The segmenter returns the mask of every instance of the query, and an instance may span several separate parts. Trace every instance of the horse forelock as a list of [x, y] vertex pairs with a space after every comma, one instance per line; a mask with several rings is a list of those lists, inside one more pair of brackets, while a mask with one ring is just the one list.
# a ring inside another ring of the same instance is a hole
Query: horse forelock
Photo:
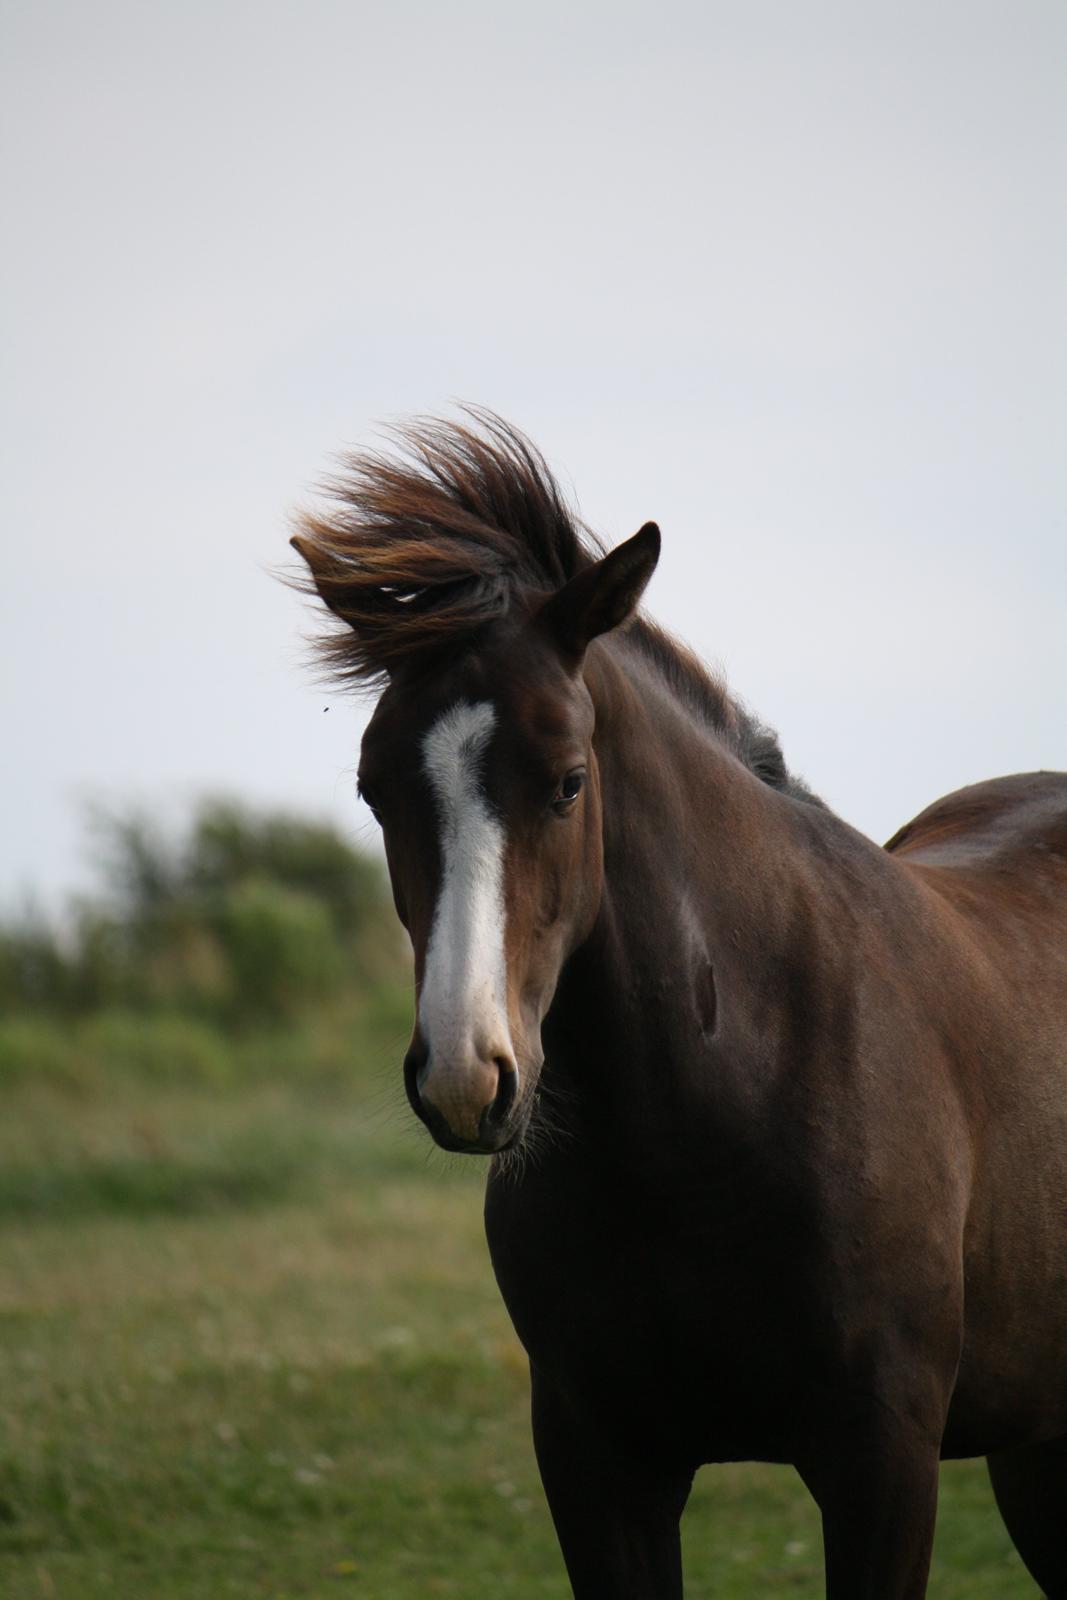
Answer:
[[489, 411], [467, 408], [465, 423], [423, 418], [394, 431], [396, 454], [357, 450], [342, 457], [342, 470], [324, 482], [325, 505], [298, 517], [295, 541], [312, 574], [301, 586], [317, 591], [346, 626], [319, 639], [319, 649], [331, 675], [365, 684], [379, 684], [404, 664], [438, 652], [463, 649], [478, 630], [506, 613], [517, 590], [556, 590], [602, 553], [599, 543], [568, 506], [542, 455], [523, 434]]
[[[352, 451], [341, 457], [341, 470], [323, 482], [324, 504], [297, 517], [294, 541], [310, 571], [296, 586], [319, 594], [342, 624], [320, 635], [316, 648], [329, 678], [379, 688], [399, 670], [464, 652], [482, 629], [505, 616], [518, 593], [555, 591], [604, 553], [604, 546], [569, 506], [541, 452], [525, 435], [486, 408], [464, 407], [465, 422], [423, 418], [393, 430], [396, 452]], [[627, 636], [672, 688], [764, 782], [810, 800], [810, 793], [789, 776], [774, 735], [746, 711], [687, 648], [641, 616], [627, 628]]]

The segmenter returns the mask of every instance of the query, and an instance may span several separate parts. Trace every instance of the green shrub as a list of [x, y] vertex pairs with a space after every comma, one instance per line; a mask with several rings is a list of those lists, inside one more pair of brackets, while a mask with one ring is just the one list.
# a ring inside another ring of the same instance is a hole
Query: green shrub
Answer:
[[67, 1010], [71, 1002], [73, 987], [71, 964], [61, 947], [55, 932], [42, 921], [34, 917], [28, 917], [0, 931], [0, 1010], [7, 1011], [28, 1005], [52, 1011]]
[[221, 1085], [232, 1077], [232, 1053], [224, 1037], [217, 1030], [193, 1018], [178, 1014], [133, 1012], [121, 1010], [103, 1010], [80, 1025], [77, 1031], [79, 1053], [93, 1075], [105, 1080], [109, 1075], [122, 1074], [163, 1084], [199, 1083]]
[[235, 984], [231, 966], [217, 927], [210, 924], [204, 907], [180, 904], [170, 908], [165, 925], [130, 972], [127, 997], [141, 1006], [181, 1010], [217, 1019], [234, 1011]]
[[59, 1083], [77, 1083], [84, 1075], [84, 1067], [69, 1028], [53, 1020], [33, 1015], [23, 1015], [0, 1018], [0, 1087], [37, 1080]]
[[89, 902], [81, 902], [74, 908], [71, 947], [67, 959], [67, 990], [72, 1011], [84, 1011], [119, 1002], [128, 998], [131, 985], [131, 965], [134, 961], [134, 949], [127, 930], [115, 915]]
[[107, 898], [75, 904], [60, 935], [45, 920], [29, 917], [0, 930], [0, 1013], [82, 1017], [105, 1011], [181, 1014], [213, 1023], [240, 1024], [312, 1016], [328, 999], [365, 997], [407, 968], [379, 861], [356, 852], [333, 826], [276, 812], [256, 813], [227, 800], [202, 802], [184, 837], [170, 838], [153, 819], [138, 813], [96, 814], [93, 824]]
[[383, 875], [379, 863], [354, 849], [332, 825], [283, 813], [255, 814], [234, 802], [216, 799], [203, 803], [195, 819], [180, 880], [188, 892], [214, 897], [250, 880], [273, 882], [323, 903], [328, 909], [338, 934], [346, 938], [373, 919], [386, 902]]
[[293, 1015], [307, 1002], [336, 992], [344, 973], [343, 957], [328, 907], [311, 897], [271, 882], [250, 880], [224, 894], [216, 914], [218, 936], [229, 965], [235, 1010], [245, 1018]]

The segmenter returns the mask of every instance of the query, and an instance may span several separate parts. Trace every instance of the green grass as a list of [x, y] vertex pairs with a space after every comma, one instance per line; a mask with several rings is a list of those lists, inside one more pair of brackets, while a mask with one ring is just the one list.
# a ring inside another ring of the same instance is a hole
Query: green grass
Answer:
[[[276, 1083], [265, 1070], [181, 1088], [168, 1074], [11, 1081], [0, 1103], [0, 1596], [70, 1600], [361, 1596], [387, 1600], [450, 1594], [476, 1600], [569, 1594], [536, 1475], [528, 1432], [526, 1367], [492, 1283], [481, 1234], [481, 1168], [431, 1154], [403, 1111], [397, 1069], [374, 1083], [349, 1085], [334, 1069]], [[689, 1600], [782, 1594], [803, 1600], [823, 1594], [817, 1515], [793, 1473], [748, 1465], [701, 1473], [684, 1525]], [[932, 1595], [943, 1600], [1013, 1600], [1036, 1593], [1011, 1551], [979, 1463], [946, 1467]], [[383, 1023], [371, 1054], [391, 1060]]]

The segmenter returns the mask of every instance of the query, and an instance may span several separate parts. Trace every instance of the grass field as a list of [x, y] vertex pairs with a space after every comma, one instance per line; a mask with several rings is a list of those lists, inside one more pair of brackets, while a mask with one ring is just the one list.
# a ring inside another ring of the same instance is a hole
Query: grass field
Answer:
[[[13, 1082], [0, 1091], [0, 1596], [67, 1600], [366, 1596], [381, 1600], [450, 1594], [472, 1600], [569, 1594], [537, 1479], [527, 1427], [525, 1363], [494, 1291], [480, 1230], [481, 1167], [431, 1154], [401, 1107], [397, 1071], [369, 1086], [316, 1076], [285, 1086], [251, 1076], [229, 1084]], [[690, 1600], [781, 1594], [805, 1600], [822, 1594], [819, 1527], [812, 1505], [791, 1471], [751, 1466], [704, 1471], [684, 1523]], [[946, 1467], [932, 1595], [943, 1600], [1010, 1600], [1035, 1594], [998, 1521], [981, 1463]]]

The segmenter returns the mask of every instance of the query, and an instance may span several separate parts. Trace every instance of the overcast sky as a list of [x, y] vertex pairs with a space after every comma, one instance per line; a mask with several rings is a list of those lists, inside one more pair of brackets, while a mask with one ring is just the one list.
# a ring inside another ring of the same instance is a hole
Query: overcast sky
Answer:
[[1065, 482], [1067, 7], [1056, 3], [795, 4], [459, 3], [7, 3], [3, 16], [3, 502], [0, 901], [33, 887], [51, 899], [82, 880], [80, 808], [86, 798], [138, 798], [176, 815], [205, 789], [327, 812], [364, 837], [352, 785], [364, 705], [317, 689], [302, 663], [306, 605], [269, 576], [288, 557], [286, 519], [342, 445], [370, 441], [378, 421], [467, 399], [494, 407], [534, 436], [592, 524], [615, 541], [656, 517], [665, 541], [648, 608], [726, 670], [733, 687], [780, 730], [788, 760], [851, 822], [880, 839], [941, 792], [1007, 770], [1067, 766], [1067, 486]]

